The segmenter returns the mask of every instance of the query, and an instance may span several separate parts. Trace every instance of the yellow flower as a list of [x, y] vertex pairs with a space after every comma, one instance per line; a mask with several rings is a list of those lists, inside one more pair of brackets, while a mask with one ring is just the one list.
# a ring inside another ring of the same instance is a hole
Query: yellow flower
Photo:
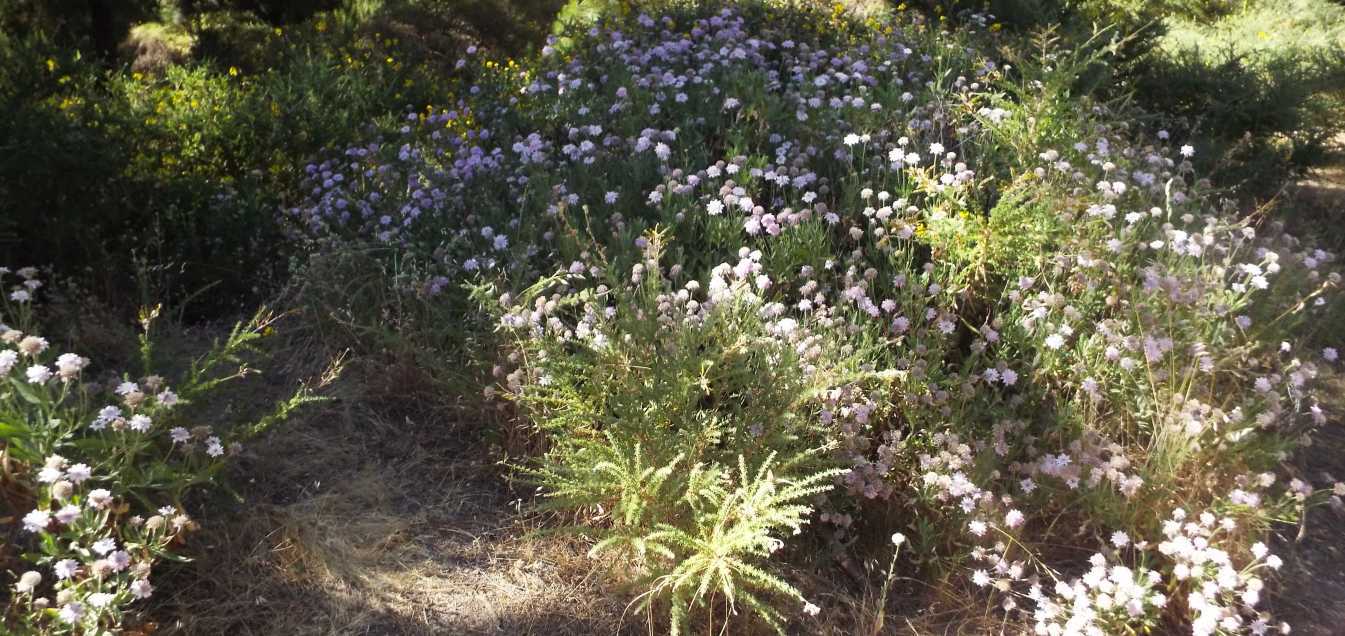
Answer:
[[239, 73], [239, 69], [234, 66], [230, 66], [228, 70], [228, 74], [232, 77], [237, 77]]
[[53, 72], [56, 67], [56, 61], [52, 58], [48, 58], [46, 61], [46, 65], [48, 72]]

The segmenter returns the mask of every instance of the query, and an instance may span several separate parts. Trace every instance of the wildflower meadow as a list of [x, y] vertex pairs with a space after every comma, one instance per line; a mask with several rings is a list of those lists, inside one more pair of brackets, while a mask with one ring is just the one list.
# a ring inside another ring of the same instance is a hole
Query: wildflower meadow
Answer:
[[[577, 2], [553, 7], [520, 3], [156, 3], [132, 34], [176, 33], [104, 60], [36, 2], [0, 3], [0, 17], [23, 27], [4, 37], [4, 95], [16, 116], [0, 128], [35, 158], [1, 163], [0, 280], [0, 621], [13, 634], [283, 633], [1277, 634], [1338, 633], [1345, 581], [1308, 584], [1321, 601], [1295, 602], [1305, 582], [1335, 567], [1345, 521], [1341, 383], [1343, 198], [1319, 183], [1338, 137], [1340, 91], [1328, 78], [1345, 66], [1345, 12], [1312, 5], [1324, 28], [1310, 55], [1262, 41], [1235, 69], [1191, 49], [1204, 24], [1266, 20], [1264, 7], [1095, 1], [1076, 3]], [[1191, 89], [1266, 85], [1255, 122]]]

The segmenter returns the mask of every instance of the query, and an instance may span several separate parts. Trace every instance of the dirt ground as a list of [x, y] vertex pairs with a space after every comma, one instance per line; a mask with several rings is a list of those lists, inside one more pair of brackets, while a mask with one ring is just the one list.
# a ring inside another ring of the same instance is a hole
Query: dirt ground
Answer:
[[[1308, 513], [1303, 527], [1282, 531], [1279, 551], [1285, 558], [1281, 591], [1274, 601], [1277, 617], [1290, 623], [1294, 633], [1315, 636], [1338, 636], [1345, 633], [1345, 507], [1328, 506], [1313, 507]], [[1303, 216], [1288, 221], [1299, 229], [1315, 234], [1339, 255], [1345, 247], [1345, 160], [1331, 167], [1317, 171], [1291, 191], [1295, 210]], [[1330, 378], [1332, 403], [1323, 406], [1333, 417], [1315, 438], [1313, 445], [1301, 450], [1295, 466], [1300, 478], [1318, 485], [1345, 479], [1345, 377]], [[1337, 336], [1345, 334], [1345, 324], [1334, 328]]]
[[194, 536], [199, 558], [171, 575], [172, 585], [154, 612], [160, 633], [211, 634], [608, 634], [617, 632], [623, 607], [596, 589], [595, 564], [589, 562], [581, 545], [563, 537], [539, 536], [536, 523], [519, 514], [485, 449], [463, 442], [480, 436], [449, 420], [427, 415], [392, 420], [363, 404], [365, 396], [347, 394], [256, 445], [239, 472], [251, 476], [238, 488], [245, 501], [200, 520], [204, 529]]

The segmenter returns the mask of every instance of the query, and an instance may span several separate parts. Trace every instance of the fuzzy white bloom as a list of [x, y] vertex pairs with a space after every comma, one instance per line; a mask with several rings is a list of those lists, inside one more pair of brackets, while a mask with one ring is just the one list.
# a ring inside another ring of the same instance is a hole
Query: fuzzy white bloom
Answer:
[[31, 533], [36, 533], [45, 530], [51, 521], [51, 516], [49, 512], [44, 510], [33, 510], [23, 517], [23, 525], [25, 530]]
[[105, 509], [112, 501], [112, 496], [109, 490], [99, 488], [91, 491], [88, 494], [87, 500], [89, 504], [96, 509]]
[[19, 579], [15, 585], [15, 590], [20, 594], [31, 594], [41, 582], [42, 578], [41, 574], [35, 571], [27, 571], [19, 577]]
[[115, 599], [115, 595], [105, 592], [96, 592], [87, 596], [87, 600], [90, 605], [96, 608], [104, 608], [111, 604]]
[[[0, 351], [0, 375], [8, 374], [12, 370], [16, 364], [18, 359], [18, 352], [12, 350], [6, 349]], [[0, 332], [2, 332], [3, 328], [0, 328]]]
[[25, 374], [27, 382], [33, 384], [43, 384], [50, 380], [53, 374], [49, 368], [43, 365], [34, 365], [25, 370]]
[[152, 419], [144, 414], [139, 414], [134, 416], [129, 420], [128, 425], [131, 430], [138, 432], [147, 432], [152, 426]]

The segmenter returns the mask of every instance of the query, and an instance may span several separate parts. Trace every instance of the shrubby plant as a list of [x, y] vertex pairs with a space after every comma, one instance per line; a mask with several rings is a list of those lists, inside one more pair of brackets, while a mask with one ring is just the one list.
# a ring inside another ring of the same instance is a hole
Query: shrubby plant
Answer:
[[[1032, 57], [991, 58], [992, 18], [968, 14], [955, 34], [913, 13], [855, 19], [840, 8], [744, 6], [633, 11], [570, 25], [526, 68], [472, 48], [453, 66], [465, 88], [448, 107], [406, 110], [399, 128], [332, 151], [303, 167], [304, 193], [281, 212], [292, 237], [323, 259], [372, 258], [390, 278], [358, 320], [434, 314], [458, 327], [481, 324], [464, 287], [497, 328], [467, 339], [497, 348], [494, 382], [481, 393], [511, 419], [502, 432], [547, 505], [566, 509], [600, 553], [621, 553], [648, 606], [668, 604], [670, 627], [732, 620], [739, 604], [779, 630], [802, 611], [821, 612], [779, 565], [800, 541], [826, 541], [832, 553], [862, 550], [864, 535], [909, 535], [908, 562], [954, 598], [985, 597], [1008, 619], [1048, 635], [1186, 628], [1195, 633], [1261, 633], [1276, 623], [1261, 603], [1271, 524], [1294, 518], [1324, 491], [1276, 471], [1327, 417], [1315, 384], [1339, 358], [1322, 326], [1339, 313], [1337, 256], [1291, 236], [1261, 214], [1244, 215], [1196, 170], [1209, 142], [1149, 126], [1125, 103], [1079, 92], [1078, 74], [1105, 61], [1106, 46], [1070, 52], [1046, 36]], [[1100, 547], [1091, 561], [1052, 548], [1082, 542]], [[1198, 520], [1164, 518], [1177, 502]]]
[[174, 382], [157, 374], [150, 331], [159, 309], [142, 311], [142, 374], [109, 375], [96, 381], [91, 359], [69, 352], [60, 353], [39, 331], [37, 302], [44, 283], [35, 267], [13, 271], [0, 267], [0, 283], [5, 289], [0, 313], [0, 454], [4, 468], [4, 504], [22, 518], [7, 539], [21, 549], [26, 568], [4, 584], [10, 589], [3, 623], [18, 633], [102, 633], [131, 626], [132, 604], [153, 594], [152, 568], [163, 559], [182, 559], [185, 534], [197, 526], [186, 510], [188, 495], [214, 485], [230, 457], [239, 454], [243, 443], [316, 398], [307, 385], [258, 420], [223, 429], [202, 422], [190, 406], [218, 391], [221, 386], [255, 373], [246, 360], [275, 319], [266, 311], [237, 326]]

